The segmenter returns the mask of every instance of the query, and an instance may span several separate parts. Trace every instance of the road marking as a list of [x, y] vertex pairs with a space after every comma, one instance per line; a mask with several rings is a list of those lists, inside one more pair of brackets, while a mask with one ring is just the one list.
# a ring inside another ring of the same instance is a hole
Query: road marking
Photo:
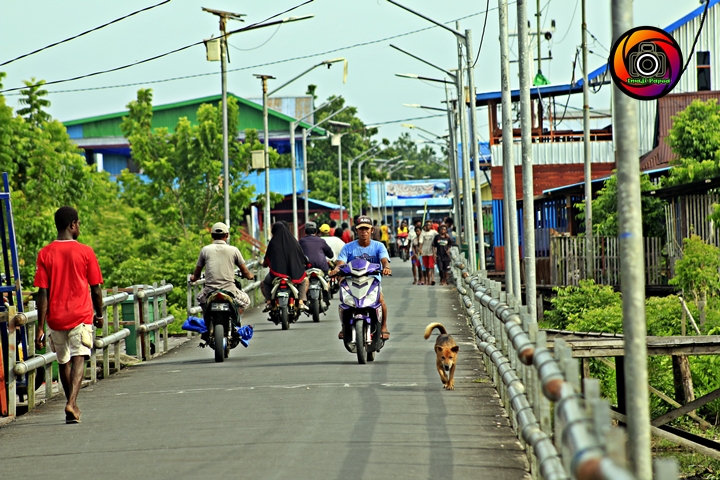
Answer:
[[[355, 384], [345, 383], [316, 383], [280, 385], [279, 384], [271, 385], [264, 385], [246, 386], [226, 388], [214, 387], [201, 388], [178, 390], [150, 391], [137, 392], [136, 394], [143, 395], [173, 395], [199, 393], [219, 390], [228, 392], [261, 389], [310, 389], [310, 387], [325, 388], [365, 388], [374, 386], [378, 386], [390, 388], [397, 388], [418, 387], [420, 384], [413, 382], [387, 382], [383, 383], [377, 382], [360, 382]], [[115, 395], [129, 395], [129, 393], [119, 393]]]

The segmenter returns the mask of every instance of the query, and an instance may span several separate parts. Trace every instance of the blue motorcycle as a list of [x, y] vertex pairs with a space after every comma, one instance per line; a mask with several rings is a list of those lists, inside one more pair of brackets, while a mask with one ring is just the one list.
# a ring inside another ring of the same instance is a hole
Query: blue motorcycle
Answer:
[[340, 266], [338, 274], [341, 278], [339, 285], [340, 299], [339, 312], [343, 333], [343, 340], [345, 347], [349, 352], [357, 354], [358, 363], [363, 364], [374, 361], [375, 355], [385, 345], [381, 333], [383, 315], [380, 300], [380, 280], [373, 275], [381, 275], [382, 266], [358, 258]]

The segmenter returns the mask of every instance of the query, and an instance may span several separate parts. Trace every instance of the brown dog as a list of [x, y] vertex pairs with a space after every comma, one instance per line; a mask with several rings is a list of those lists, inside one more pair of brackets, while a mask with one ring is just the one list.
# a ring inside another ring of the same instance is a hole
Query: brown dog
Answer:
[[439, 323], [431, 323], [425, 328], [424, 338], [429, 339], [433, 329], [437, 328], [441, 332], [438, 336], [434, 347], [436, 354], [436, 366], [445, 389], [454, 390], [454, 373], [457, 361], [457, 355], [459, 348], [452, 337], [447, 332], [444, 326]]

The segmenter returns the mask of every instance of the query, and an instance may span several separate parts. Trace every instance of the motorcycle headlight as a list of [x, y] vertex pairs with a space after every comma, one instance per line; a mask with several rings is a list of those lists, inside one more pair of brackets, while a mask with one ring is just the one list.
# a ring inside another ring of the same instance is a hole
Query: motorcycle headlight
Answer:
[[340, 293], [340, 298], [342, 303], [346, 305], [351, 307], [355, 307], [355, 301], [354, 297], [343, 288], [341, 288]]

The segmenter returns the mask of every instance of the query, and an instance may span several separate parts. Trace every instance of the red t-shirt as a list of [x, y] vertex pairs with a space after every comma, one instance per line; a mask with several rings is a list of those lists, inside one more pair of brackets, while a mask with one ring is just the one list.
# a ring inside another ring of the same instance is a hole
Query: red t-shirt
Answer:
[[39, 252], [37, 260], [37, 270], [34, 280], [34, 287], [49, 289], [49, 300], [46, 320], [49, 327], [54, 330], [69, 330], [82, 323], [92, 324], [94, 311], [88, 286], [102, 284], [103, 280], [99, 265], [94, 252], [91, 247], [81, 244], [74, 240], [56, 240], [45, 247]]
[[347, 229], [343, 231], [342, 235], [342, 239], [346, 244], [352, 242], [353, 240], [352, 232], [348, 229]]

